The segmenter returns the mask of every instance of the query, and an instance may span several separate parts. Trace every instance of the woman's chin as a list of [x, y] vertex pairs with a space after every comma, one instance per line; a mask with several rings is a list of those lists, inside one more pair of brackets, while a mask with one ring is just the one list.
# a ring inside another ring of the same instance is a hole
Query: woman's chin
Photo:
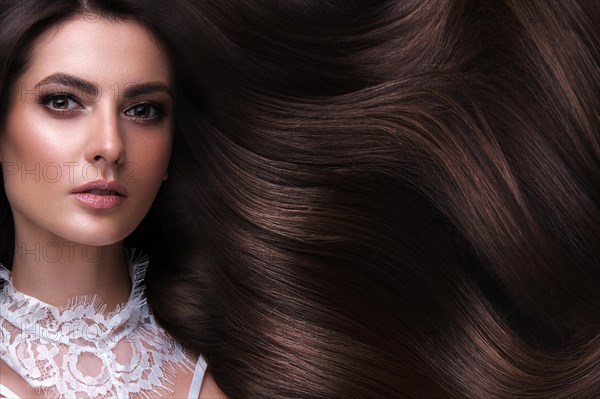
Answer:
[[68, 241], [74, 246], [102, 247], [106, 247], [120, 245], [127, 236], [131, 233], [128, 228], [126, 231], [109, 231], [101, 229], [94, 229], [95, 231], [86, 230], [85, 232], [72, 232], [61, 237], [66, 241]]

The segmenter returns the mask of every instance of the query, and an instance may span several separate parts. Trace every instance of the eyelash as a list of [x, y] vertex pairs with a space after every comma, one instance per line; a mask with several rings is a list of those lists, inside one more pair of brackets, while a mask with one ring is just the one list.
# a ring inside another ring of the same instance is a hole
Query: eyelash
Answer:
[[[60, 115], [70, 114], [77, 111], [72, 109], [60, 110], [52, 107], [48, 105], [49, 102], [58, 98], [64, 98], [67, 102], [72, 101], [82, 108], [81, 101], [76, 96], [65, 93], [56, 93], [52, 94], [49, 94], [37, 99], [38, 103], [44, 106], [51, 112]], [[125, 114], [130, 111], [135, 109], [137, 107], [144, 105], [151, 106], [154, 110], [156, 115], [147, 118], [143, 118], [127, 115], [128, 117], [137, 122], [144, 124], [151, 124], [160, 122], [166, 114], [163, 106], [160, 104], [152, 102], [142, 102], [131, 105], [124, 112]]]

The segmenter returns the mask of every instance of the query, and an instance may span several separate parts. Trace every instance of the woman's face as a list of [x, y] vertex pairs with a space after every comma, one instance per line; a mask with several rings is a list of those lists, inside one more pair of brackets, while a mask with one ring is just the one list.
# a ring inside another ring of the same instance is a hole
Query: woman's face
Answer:
[[104, 19], [73, 19], [53, 28], [38, 39], [32, 48], [29, 67], [16, 83], [5, 124], [0, 130], [0, 157], [6, 192], [14, 218], [17, 241], [64, 240], [87, 244], [108, 245], [122, 240], [136, 228], [149, 209], [166, 174], [171, 152], [173, 101], [171, 94], [172, 82], [168, 58], [144, 27], [134, 22], [117, 22]]

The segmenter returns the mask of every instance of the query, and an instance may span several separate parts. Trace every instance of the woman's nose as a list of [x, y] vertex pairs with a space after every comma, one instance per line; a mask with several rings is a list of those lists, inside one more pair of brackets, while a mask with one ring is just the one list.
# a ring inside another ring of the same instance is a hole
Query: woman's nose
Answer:
[[124, 163], [126, 154], [122, 129], [118, 112], [111, 109], [106, 109], [101, 111], [94, 117], [90, 127], [88, 143], [85, 156], [87, 162], [95, 164], [103, 169], [114, 168]]

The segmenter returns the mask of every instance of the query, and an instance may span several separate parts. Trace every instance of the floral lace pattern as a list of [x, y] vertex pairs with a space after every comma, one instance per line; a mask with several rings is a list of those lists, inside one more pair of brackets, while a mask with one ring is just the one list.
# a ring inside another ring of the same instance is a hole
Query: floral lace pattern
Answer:
[[193, 363], [183, 347], [167, 334], [156, 322], [146, 301], [143, 282], [148, 261], [146, 256], [136, 257], [133, 251], [129, 256], [130, 273], [134, 284], [129, 300], [108, 314], [103, 312], [106, 307], [97, 296], [77, 298], [66, 308], [60, 309], [17, 291], [12, 284], [9, 270], [0, 265], [0, 280], [6, 281], [0, 291], [0, 354], [3, 361], [26, 380], [32, 387], [45, 390], [46, 397], [77, 398], [145, 398], [152, 396], [172, 394], [175, 374], [182, 370], [193, 371]]

